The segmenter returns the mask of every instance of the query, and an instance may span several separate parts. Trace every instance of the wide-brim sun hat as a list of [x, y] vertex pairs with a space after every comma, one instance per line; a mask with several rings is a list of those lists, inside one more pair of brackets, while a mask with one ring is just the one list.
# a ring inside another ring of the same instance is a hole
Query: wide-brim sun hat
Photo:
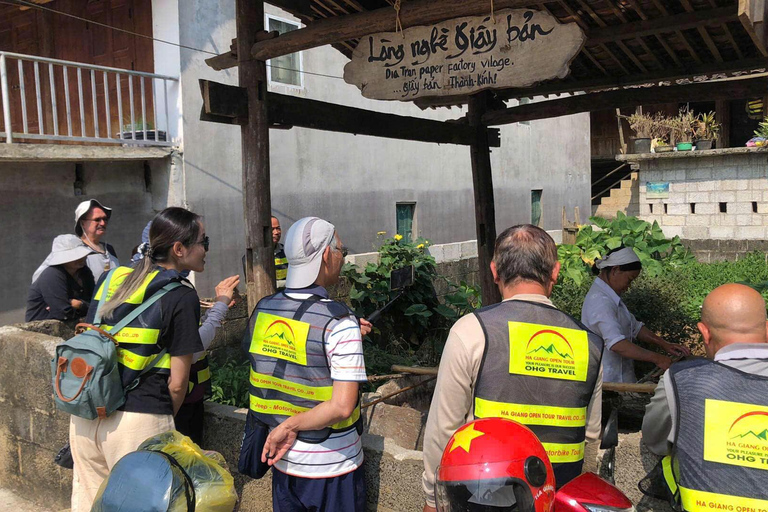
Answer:
[[46, 263], [50, 266], [63, 264], [79, 260], [96, 251], [83, 243], [76, 235], [66, 234], [55, 237], [52, 244], [51, 252], [46, 259]]
[[329, 246], [334, 238], [335, 228], [333, 224], [317, 217], [305, 217], [293, 224], [286, 234], [284, 249], [288, 263], [288, 268], [286, 282], [286, 287], [295, 289], [308, 287], [314, 283], [317, 278], [322, 262], [322, 258], [325, 248]]
[[79, 224], [81, 219], [91, 208], [96, 207], [101, 208], [106, 214], [108, 221], [111, 217], [112, 209], [105, 206], [95, 199], [90, 199], [80, 203], [77, 207], [75, 211], [75, 233], [81, 233]]

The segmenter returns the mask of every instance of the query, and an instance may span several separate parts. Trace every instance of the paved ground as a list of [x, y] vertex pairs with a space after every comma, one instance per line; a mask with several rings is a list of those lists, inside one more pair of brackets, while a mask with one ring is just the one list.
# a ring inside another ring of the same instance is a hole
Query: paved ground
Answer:
[[52, 510], [43, 508], [33, 503], [19, 497], [9, 490], [0, 488], [0, 512], [53, 512]]

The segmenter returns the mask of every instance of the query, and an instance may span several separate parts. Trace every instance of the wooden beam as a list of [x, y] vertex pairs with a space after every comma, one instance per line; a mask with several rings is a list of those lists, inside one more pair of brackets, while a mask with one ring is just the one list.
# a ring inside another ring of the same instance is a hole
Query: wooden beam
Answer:
[[257, 40], [257, 35], [264, 30], [264, 4], [262, 0], [236, 0], [236, 23], [239, 84], [247, 92], [247, 123], [241, 126], [243, 205], [245, 233], [245, 272], [249, 314], [260, 299], [275, 292], [274, 252], [271, 234], [271, 206], [269, 148], [269, 124], [267, 110], [267, 74], [265, 61], [251, 59], [249, 50]]
[[[735, 73], [765, 68], [767, 61], [763, 58], [721, 63], [716, 63], [661, 70], [644, 74], [638, 74], [622, 77], [600, 77], [579, 81], [552, 81], [528, 88], [510, 89], [496, 91], [497, 96], [503, 99], [507, 99], [523, 97], [531, 97], [544, 94], [554, 94], [575, 91], [583, 91], [648, 84], [655, 84], [662, 81], [670, 81], [723, 74], [728, 75]], [[650, 103], [659, 103], [658, 99]]]
[[624, 108], [658, 103], [662, 101], [672, 103], [677, 103], [702, 100], [721, 100], [753, 97], [764, 93], [768, 88], [768, 77], [755, 78], [684, 85], [652, 88], [610, 91], [580, 95], [543, 102], [539, 102], [486, 113], [482, 118], [482, 122], [489, 126], [495, 126], [524, 121], [561, 116], [613, 108]]
[[[712, 54], [716, 61], [723, 62], [723, 59], [715, 43], [704, 26], [697, 26], [697, 30], [705, 42], [709, 50]], [[694, 8], [689, 0], [680, 0], [685, 10], [689, 13], [695, 12]]]
[[[267, 93], [269, 123], [271, 128], [290, 127], [300, 127], [345, 133], [424, 142], [469, 145], [475, 140], [475, 130], [466, 124], [453, 121], [445, 122], [377, 112], [276, 93]], [[246, 124], [248, 120], [248, 97], [246, 88], [199, 79], [203, 101], [201, 120], [229, 124]], [[499, 129], [489, 129], [488, 139], [492, 147], [500, 147]]]
[[496, 238], [495, 211], [494, 195], [490, 154], [487, 132], [481, 119], [486, 112], [490, 94], [485, 91], [470, 97], [468, 108], [469, 125], [475, 129], [475, 139], [471, 147], [471, 160], [474, 196], [476, 228], [478, 250], [479, 270], [482, 298], [482, 304], [486, 306], [500, 302], [500, 294], [490, 269]]
[[647, 36], [706, 26], [716, 26], [724, 22], [735, 21], [739, 18], [733, 7], [725, 7], [702, 11], [697, 11], [684, 13], [651, 20], [643, 20], [620, 25], [616, 25], [590, 31], [587, 35], [586, 45], [591, 45], [622, 40], [627, 40]]
[[738, 17], [743, 26], [762, 55], [768, 57], [768, 31], [765, 26], [767, 15], [768, 3], [764, 0], [739, 0], [738, 7]]
[[[276, 93], [269, 93], [268, 98], [270, 124], [275, 125], [285, 125], [360, 135], [365, 135], [403, 140], [436, 143], [468, 145], [473, 144], [476, 138], [476, 130], [465, 123], [457, 122], [445, 122], [377, 112]], [[495, 129], [487, 130], [486, 138], [492, 147], [500, 147], [499, 131]]]
[[731, 111], [730, 101], [726, 100], [718, 100], [715, 104], [716, 121], [721, 124], [719, 136], [717, 143], [717, 148], [725, 148], [730, 147], [730, 133]]
[[[362, 37], [379, 32], [389, 32], [393, 30], [395, 19], [395, 12], [393, 8], [387, 7], [379, 9], [330, 18], [316, 21], [304, 28], [285, 33], [273, 40], [259, 42], [252, 47], [253, 58], [264, 60], [316, 47]], [[402, 4], [399, 17], [403, 28], [420, 25], [426, 25], [457, 17], [490, 14], [490, 7], [488, 3], [475, 0], [412, 0]], [[540, 4], [544, 0], [494, 0], [495, 10], [509, 8], [522, 8]]]

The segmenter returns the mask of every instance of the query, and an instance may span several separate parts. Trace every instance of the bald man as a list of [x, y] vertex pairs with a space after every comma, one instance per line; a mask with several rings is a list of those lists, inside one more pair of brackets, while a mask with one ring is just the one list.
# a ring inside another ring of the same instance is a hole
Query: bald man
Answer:
[[704, 341], [707, 357], [677, 362], [664, 374], [646, 411], [642, 429], [644, 441], [652, 452], [665, 456], [660, 467], [667, 485], [664, 494], [687, 511], [706, 510], [713, 507], [734, 510], [745, 503], [756, 509], [768, 509], [768, 488], [765, 484], [768, 474], [768, 333], [765, 302], [760, 294], [752, 288], [738, 284], [727, 284], [717, 288], [706, 297], [698, 326]]

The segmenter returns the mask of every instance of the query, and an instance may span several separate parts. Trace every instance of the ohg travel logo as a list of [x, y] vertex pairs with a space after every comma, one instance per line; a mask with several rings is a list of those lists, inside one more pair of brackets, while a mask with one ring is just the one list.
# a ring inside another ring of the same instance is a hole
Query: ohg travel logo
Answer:
[[530, 356], [541, 356], [549, 358], [557, 358], [569, 360], [573, 358], [574, 351], [571, 345], [565, 337], [559, 332], [552, 330], [541, 330], [532, 335], [526, 346], [526, 354]]
[[263, 340], [272, 340], [285, 343], [291, 346], [295, 346], [295, 333], [289, 324], [283, 320], [276, 320], [266, 327]]

